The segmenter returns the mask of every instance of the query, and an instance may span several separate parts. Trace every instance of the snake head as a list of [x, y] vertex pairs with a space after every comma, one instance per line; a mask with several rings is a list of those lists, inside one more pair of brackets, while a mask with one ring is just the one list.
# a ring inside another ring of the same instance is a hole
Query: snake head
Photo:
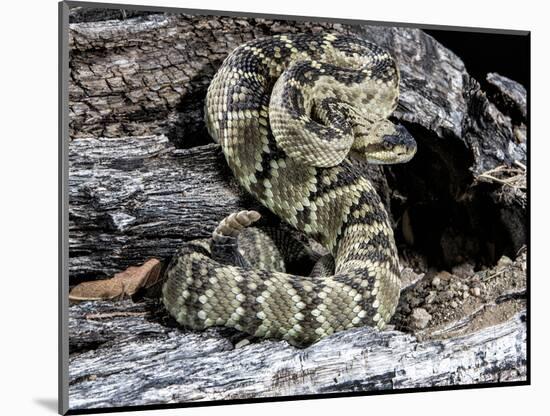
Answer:
[[390, 120], [385, 119], [371, 125], [366, 133], [360, 132], [355, 134], [355, 140], [351, 150], [351, 155], [361, 160], [364, 160], [371, 164], [390, 164], [405, 163], [412, 159], [417, 149], [417, 145], [415, 140], [405, 127], [393, 124]]

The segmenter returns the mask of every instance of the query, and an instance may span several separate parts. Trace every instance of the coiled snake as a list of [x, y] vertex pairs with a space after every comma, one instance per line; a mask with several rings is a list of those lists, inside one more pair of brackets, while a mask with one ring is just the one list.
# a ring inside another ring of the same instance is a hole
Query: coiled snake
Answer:
[[395, 62], [384, 49], [356, 37], [330, 34], [318, 35], [299, 34], [254, 40], [238, 47], [226, 58], [209, 86], [205, 104], [207, 126], [211, 136], [221, 145], [228, 164], [241, 186], [281, 219], [325, 247], [331, 253], [320, 258], [308, 277], [285, 273], [284, 257], [298, 259], [308, 250], [289, 238], [281, 245], [276, 234], [268, 235], [248, 226], [260, 217], [254, 210], [231, 214], [219, 224], [209, 242], [200, 241], [185, 245], [173, 259], [166, 272], [167, 279], [163, 287], [163, 301], [170, 314], [185, 327], [198, 330], [213, 326], [232, 327], [258, 337], [283, 339], [296, 346], [306, 346], [332, 333], [356, 326], [369, 325], [383, 328], [395, 311], [400, 289], [398, 255], [385, 207], [356, 159], [381, 164], [407, 162], [416, 152], [415, 141], [404, 128], [387, 120], [397, 105], [399, 74]]

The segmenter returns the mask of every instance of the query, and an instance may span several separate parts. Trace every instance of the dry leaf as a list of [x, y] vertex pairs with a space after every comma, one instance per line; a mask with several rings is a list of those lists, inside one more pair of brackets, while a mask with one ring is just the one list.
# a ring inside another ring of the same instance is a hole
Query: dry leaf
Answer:
[[147, 288], [158, 282], [160, 277], [161, 263], [158, 259], [148, 259], [142, 266], [130, 266], [125, 271], [115, 274], [112, 278], [108, 279], [84, 282], [79, 284], [72, 289], [69, 294], [69, 301], [76, 302], [91, 300], [119, 300], [134, 295], [140, 288]]

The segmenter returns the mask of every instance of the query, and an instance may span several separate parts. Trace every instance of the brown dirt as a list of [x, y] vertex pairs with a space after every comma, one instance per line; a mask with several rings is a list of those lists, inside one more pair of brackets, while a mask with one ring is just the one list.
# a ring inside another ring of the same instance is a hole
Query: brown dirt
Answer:
[[485, 270], [475, 271], [473, 265], [465, 263], [448, 271], [430, 271], [424, 274], [416, 274], [410, 269], [404, 269], [404, 287], [398, 308], [392, 322], [396, 329], [414, 333], [418, 338], [425, 339], [445, 338], [465, 334], [506, 321], [512, 316], [526, 307], [526, 249], [522, 248], [514, 261], [504, 255], [495, 266]]

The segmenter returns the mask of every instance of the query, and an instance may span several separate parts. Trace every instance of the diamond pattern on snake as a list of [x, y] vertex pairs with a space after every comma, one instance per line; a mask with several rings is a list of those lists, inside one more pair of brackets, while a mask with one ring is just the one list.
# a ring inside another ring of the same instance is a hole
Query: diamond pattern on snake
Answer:
[[225, 59], [208, 88], [205, 106], [205, 119], [210, 136], [221, 146], [227, 162], [240, 186], [283, 221], [326, 248], [329, 254], [320, 257], [307, 277], [285, 272], [288, 262], [309, 254], [308, 247], [277, 232], [265, 232], [250, 226], [261, 217], [256, 211], [244, 211], [231, 214], [220, 222], [209, 240], [188, 243], [175, 255], [167, 269], [162, 298], [167, 311], [184, 327], [200, 330], [213, 326], [231, 327], [256, 337], [282, 339], [297, 347], [305, 347], [335, 332], [366, 325], [383, 329], [394, 313], [400, 293], [399, 259], [388, 215], [381, 200], [364, 172], [363, 163], [382, 164], [405, 163], [416, 153], [416, 143], [404, 127], [392, 123], [388, 118], [396, 108], [399, 95], [399, 71], [390, 54], [379, 46], [356, 37], [337, 34], [295, 34], [275, 36], [251, 41], [238, 47]]

